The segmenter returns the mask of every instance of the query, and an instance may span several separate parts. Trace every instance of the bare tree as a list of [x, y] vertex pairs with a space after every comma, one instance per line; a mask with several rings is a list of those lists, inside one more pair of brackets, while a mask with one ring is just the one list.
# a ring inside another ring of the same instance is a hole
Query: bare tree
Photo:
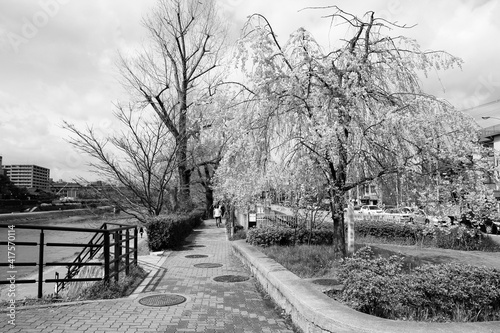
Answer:
[[176, 145], [172, 136], [166, 129], [165, 124], [154, 117], [145, 118], [132, 107], [125, 108], [119, 105], [115, 114], [120, 124], [124, 125], [121, 131], [103, 138], [91, 127], [81, 130], [74, 125], [64, 122], [64, 128], [70, 131], [73, 135], [68, 141], [78, 150], [90, 156], [95, 160], [89, 164], [97, 174], [109, 183], [105, 191], [100, 191], [101, 195], [120, 208], [126, 213], [137, 218], [140, 222], [145, 222], [148, 217], [158, 215], [165, 210], [171, 210], [175, 208], [169, 199], [169, 195], [174, 191], [172, 184], [176, 169]]
[[188, 150], [190, 139], [198, 134], [201, 128], [200, 117], [202, 116], [196, 106], [205, 102], [209, 93], [212, 82], [217, 76], [216, 69], [219, 64], [224, 43], [225, 27], [219, 20], [214, 0], [204, 1], [160, 0], [151, 14], [144, 19], [144, 24], [150, 34], [150, 42], [137, 56], [130, 58], [121, 55], [120, 69], [126, 86], [135, 92], [139, 101], [151, 107], [163, 122], [175, 140], [176, 146], [176, 160], [179, 185], [178, 198], [180, 205], [189, 206], [191, 177], [193, 169], [190, 165]]

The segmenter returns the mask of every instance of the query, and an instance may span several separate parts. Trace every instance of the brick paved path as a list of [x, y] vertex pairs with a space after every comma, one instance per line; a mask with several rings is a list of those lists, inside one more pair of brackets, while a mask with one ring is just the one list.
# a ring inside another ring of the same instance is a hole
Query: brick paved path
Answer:
[[[1, 312], [0, 332], [50, 332], [54, 333], [65, 332], [171, 332], [293, 332], [270, 304], [263, 299], [257, 290], [249, 271], [232, 253], [231, 247], [226, 238], [224, 229], [215, 227], [214, 220], [208, 220], [188, 238], [189, 243], [182, 250], [169, 252], [157, 275], [141, 293], [131, 298], [117, 300], [97, 301], [91, 303], [43, 308], [18, 309], [16, 315], [16, 327], [9, 325], [7, 313]], [[145, 297], [160, 294], [175, 294], [185, 297], [186, 301], [178, 305], [157, 307], [146, 306], [139, 303]], [[231, 275], [250, 277], [245, 282], [216, 282], [213, 277]], [[196, 267], [195, 264], [222, 264], [221, 267], [210, 268]], [[202, 258], [187, 258], [188, 255], [207, 255]]]

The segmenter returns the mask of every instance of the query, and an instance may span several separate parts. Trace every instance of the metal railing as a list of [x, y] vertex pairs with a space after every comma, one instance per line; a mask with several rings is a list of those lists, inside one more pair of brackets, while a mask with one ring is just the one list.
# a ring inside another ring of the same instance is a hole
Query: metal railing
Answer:
[[[43, 283], [56, 283], [56, 293], [62, 290], [68, 282], [108, 281], [112, 278], [118, 281], [120, 272], [124, 271], [128, 276], [132, 263], [137, 266], [138, 248], [138, 230], [136, 226], [125, 225], [114, 223], [104, 223], [99, 229], [91, 228], [81, 228], [46, 226], [18, 225], [0, 225], [0, 228], [9, 228], [35, 230], [40, 230], [38, 242], [23, 242], [1, 241], [0, 246], [38, 246], [38, 262], [20, 262], [16, 260], [14, 264], [7, 262], [0, 262], [0, 267], [15, 265], [17, 267], [38, 266], [38, 279], [16, 279], [15, 284], [38, 283], [38, 298], [43, 297]], [[88, 243], [61, 243], [57, 242], [45, 243], [45, 231], [62, 231], [95, 233]], [[46, 247], [84, 247], [72, 262], [45, 262], [44, 252]], [[49, 266], [67, 266], [68, 271], [64, 279], [59, 279], [57, 273], [55, 279], [44, 279], [43, 274], [44, 268]], [[91, 278], [77, 278], [79, 271], [86, 266], [103, 266], [104, 272], [103, 277]], [[89, 262], [102, 251], [103, 257], [103, 262]], [[9, 280], [1, 280], [0, 284], [10, 284]], [[133, 241], [133, 247], [130, 247], [130, 241]]]

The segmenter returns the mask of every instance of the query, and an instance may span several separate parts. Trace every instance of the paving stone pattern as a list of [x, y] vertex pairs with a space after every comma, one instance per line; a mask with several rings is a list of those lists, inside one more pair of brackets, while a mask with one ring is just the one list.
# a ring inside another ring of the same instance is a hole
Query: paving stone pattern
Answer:
[[[158, 277], [135, 298], [97, 301], [91, 303], [43, 308], [17, 309], [16, 326], [8, 325], [6, 313], [0, 313], [4, 318], [0, 323], [0, 332], [50, 332], [54, 333], [69, 332], [101, 332], [105, 333], [122, 332], [230, 332], [240, 333], [261, 332], [282, 332], [293, 333], [293, 331], [268, 302], [263, 299], [256, 288], [254, 279], [247, 268], [233, 255], [231, 247], [226, 238], [224, 228], [216, 228], [214, 220], [208, 220], [188, 239], [191, 245], [206, 245], [202, 247], [184, 247], [179, 251], [171, 251], [162, 266], [166, 271], [158, 270]], [[138, 302], [141, 298], [157, 294], [173, 294], [184, 296], [187, 301], [177, 305], [161, 307], [144, 306]], [[224, 275], [238, 275], [251, 277], [248, 281], [230, 283], [214, 281], [214, 277]], [[193, 265], [207, 262], [212, 263], [221, 263], [222, 267], [202, 268]], [[185, 258], [193, 254], [204, 254], [207, 258]]]

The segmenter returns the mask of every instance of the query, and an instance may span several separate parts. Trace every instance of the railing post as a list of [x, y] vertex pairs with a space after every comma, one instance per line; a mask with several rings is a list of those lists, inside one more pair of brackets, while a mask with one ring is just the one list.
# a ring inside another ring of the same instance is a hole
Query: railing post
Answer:
[[126, 229], [126, 267], [125, 272], [128, 277], [130, 271], [129, 269], [130, 263], [130, 253], [129, 238], [130, 234], [129, 229]]
[[[55, 283], [57, 284], [54, 284], [54, 292], [57, 296], [59, 292], [59, 282]], [[59, 279], [59, 273], [57, 272], [55, 272], [55, 279], [59, 280], [57, 279]]]
[[39, 247], [39, 261], [38, 282], [38, 298], [42, 298], [43, 294], [43, 273], [44, 263], [43, 265], [44, 259], [44, 232], [42, 228], [40, 232]]
[[138, 264], [138, 229], [136, 225], [134, 228], [134, 265], [137, 266]]
[[109, 282], [110, 268], [110, 238], [109, 240], [110, 235], [109, 231], [105, 228], [104, 237], [104, 265], [104, 278], [105, 282]]
[[114, 234], [114, 241], [115, 245], [114, 250], [114, 266], [115, 276], [114, 274], [115, 281], [119, 281], [119, 268], [120, 260], [119, 258], [121, 253], [120, 248], [121, 250], [121, 238], [120, 231], [115, 231]]

